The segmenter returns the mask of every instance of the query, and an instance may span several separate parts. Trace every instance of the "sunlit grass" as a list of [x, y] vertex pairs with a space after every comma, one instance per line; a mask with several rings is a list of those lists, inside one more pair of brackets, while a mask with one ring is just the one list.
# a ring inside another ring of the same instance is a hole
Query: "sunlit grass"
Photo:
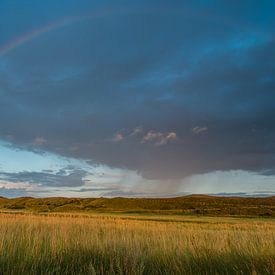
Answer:
[[93, 215], [89, 216], [75, 215], [54, 215], [44, 216], [36, 215], [0, 214], [0, 274], [7, 274], [275, 274], [275, 220], [219, 218], [173, 217], [157, 216], [151, 217], [155, 220], [146, 220], [147, 217], [133, 216], [106, 215], [102, 216]]

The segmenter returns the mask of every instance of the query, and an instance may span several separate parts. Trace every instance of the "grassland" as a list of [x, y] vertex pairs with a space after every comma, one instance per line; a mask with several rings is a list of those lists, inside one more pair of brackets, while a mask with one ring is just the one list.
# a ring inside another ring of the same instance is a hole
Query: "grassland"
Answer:
[[219, 197], [198, 195], [188, 196], [173, 198], [114, 198], [110, 199], [106, 198], [88, 198], [84, 199], [76, 198], [34, 198], [28, 197], [9, 199], [0, 197], [0, 211], [6, 211], [10, 210], [17, 211], [46, 212], [69, 212], [123, 213], [160, 214], [214, 216], [246, 216], [271, 217], [275, 218], [275, 197], [263, 198], [250, 198], [228, 197]]
[[271, 218], [247, 218], [179, 216], [169, 215], [104, 214], [90, 213], [83, 214], [75, 213], [40, 213], [35, 214], [22, 212], [18, 213], [0, 213], [0, 274], [132, 274], [265, 274], [275, 274], [275, 220]]

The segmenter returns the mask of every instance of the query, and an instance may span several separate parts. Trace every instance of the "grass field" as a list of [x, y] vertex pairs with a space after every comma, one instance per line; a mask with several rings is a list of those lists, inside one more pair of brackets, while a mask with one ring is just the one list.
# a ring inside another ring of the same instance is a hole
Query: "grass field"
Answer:
[[260, 218], [228, 218], [175, 216], [103, 214], [39, 214], [35, 215], [30, 213], [1, 213], [0, 218], [0, 274], [275, 274], [275, 220]]
[[9, 199], [0, 197], [0, 211], [15, 210], [21, 211], [42, 212], [48, 213], [51, 212], [62, 212], [117, 213], [163, 214], [182, 215], [220, 216], [265, 217], [271, 217], [275, 218], [275, 197], [257, 198], [225, 197], [219, 197], [203, 195], [192, 195], [172, 198], [61, 198], [37, 198], [25, 197]]

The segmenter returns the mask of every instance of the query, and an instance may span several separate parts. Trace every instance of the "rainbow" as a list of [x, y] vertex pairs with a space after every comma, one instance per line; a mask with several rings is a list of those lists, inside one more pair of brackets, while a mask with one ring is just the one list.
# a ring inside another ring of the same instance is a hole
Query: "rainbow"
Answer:
[[2, 46], [0, 44], [0, 57], [2, 57], [6, 55], [13, 50], [44, 34], [49, 32], [75, 23], [83, 20], [88, 19], [105, 16], [109, 11], [104, 10], [106, 11], [100, 12], [95, 12], [82, 15], [75, 16], [65, 17], [56, 21], [48, 23], [48, 24], [39, 28], [37, 28], [29, 32], [24, 33]]
[[[65, 17], [56, 21], [48, 23], [47, 25], [35, 29], [29, 32], [24, 33], [15, 38], [4, 45], [0, 46], [0, 58], [4, 56], [13, 50], [29, 42], [43, 34], [64, 27], [68, 26], [75, 23], [83, 20], [106, 16], [114, 11], [110, 6], [109, 8], [100, 11], [87, 13], [85, 14], [74, 16]], [[218, 16], [213, 14], [209, 14], [204, 12], [203, 14], [213, 21], [222, 22], [227, 25], [240, 28], [247, 31], [252, 32], [248, 27], [241, 24], [236, 25], [236, 23], [228, 20], [224, 20], [224, 19]], [[145, 12], [149, 13], [150, 12], [162, 11], [167, 11], [166, 6], [161, 9], [149, 9], [145, 10], [147, 11], [134, 9], [134, 10], [129, 9], [115, 10], [119, 13], [123, 13], [131, 11], [140, 13]], [[170, 10], [168, 11], [177, 13], [182, 11], [176, 10]], [[264, 34], [261, 32], [253, 30], [253, 33], [260, 34]], [[192, 8], [189, 12], [189, 14], [192, 14]]]

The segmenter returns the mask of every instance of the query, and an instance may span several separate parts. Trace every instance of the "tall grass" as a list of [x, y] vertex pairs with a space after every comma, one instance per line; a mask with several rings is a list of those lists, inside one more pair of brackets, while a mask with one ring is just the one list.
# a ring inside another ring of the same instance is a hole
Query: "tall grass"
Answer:
[[140, 219], [131, 220], [113, 216], [94, 216], [90, 217], [78, 216], [47, 216], [0, 214], [0, 274], [7, 274], [134, 274], [271, 274], [275, 274], [275, 220], [249, 220], [210, 218], [191, 219], [185, 218], [164, 220], [148, 221]]

